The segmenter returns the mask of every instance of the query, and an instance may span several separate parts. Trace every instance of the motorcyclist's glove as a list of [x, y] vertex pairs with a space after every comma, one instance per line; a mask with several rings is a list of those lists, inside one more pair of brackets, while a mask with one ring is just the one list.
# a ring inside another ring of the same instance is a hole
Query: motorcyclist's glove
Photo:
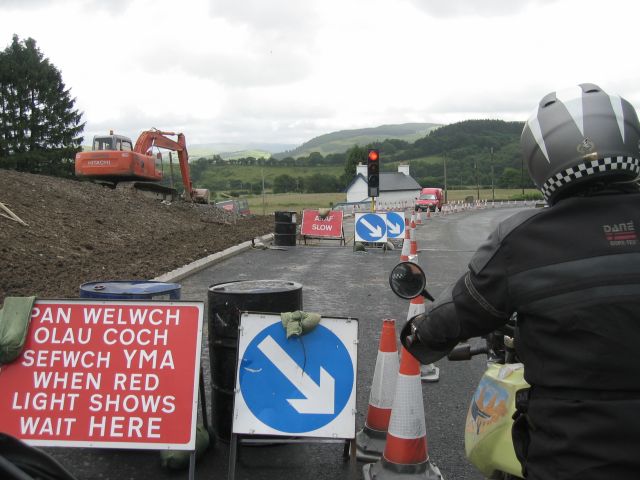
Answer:
[[430, 319], [427, 314], [419, 314], [408, 321], [403, 328], [400, 335], [402, 345], [422, 364], [430, 364], [446, 356], [455, 346], [458, 342], [458, 338], [452, 338], [457, 332], [452, 331], [456, 326], [452, 324], [448, 325], [447, 323], [437, 324]]

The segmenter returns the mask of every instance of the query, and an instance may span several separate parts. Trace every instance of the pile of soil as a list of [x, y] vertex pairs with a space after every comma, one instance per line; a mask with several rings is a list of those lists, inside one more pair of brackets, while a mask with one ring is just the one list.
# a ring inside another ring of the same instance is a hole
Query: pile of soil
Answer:
[[44, 298], [78, 297], [80, 285], [86, 282], [116, 280], [148, 280], [211, 254], [273, 231], [274, 219], [270, 216], [253, 216], [241, 218], [211, 205], [201, 205], [180, 201], [169, 203], [151, 199], [131, 189], [112, 189], [91, 183], [5, 170], [0, 170], [0, 202], [27, 225], [10, 219], [11, 214], [0, 208], [0, 305], [6, 296], [23, 296], [34, 295]]

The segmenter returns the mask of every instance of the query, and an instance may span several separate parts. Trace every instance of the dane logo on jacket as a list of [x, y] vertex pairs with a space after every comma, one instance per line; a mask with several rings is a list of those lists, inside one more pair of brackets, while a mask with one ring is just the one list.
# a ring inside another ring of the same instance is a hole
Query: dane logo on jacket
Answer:
[[637, 245], [637, 235], [635, 229], [634, 221], [628, 221], [628, 222], [606, 225], [602, 226], [606, 239], [610, 244], [612, 246], [622, 246]]

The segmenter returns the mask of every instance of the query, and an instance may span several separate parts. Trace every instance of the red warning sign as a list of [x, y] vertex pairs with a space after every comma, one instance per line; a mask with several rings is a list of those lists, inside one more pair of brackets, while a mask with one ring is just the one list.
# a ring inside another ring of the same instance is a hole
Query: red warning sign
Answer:
[[343, 212], [338, 210], [335, 211], [331, 210], [325, 215], [320, 215], [319, 210], [304, 210], [301, 229], [301, 236], [318, 237], [343, 238]]
[[167, 448], [189, 450], [195, 449], [195, 429], [197, 416], [199, 365], [203, 315], [203, 302], [86, 301], [80, 300], [37, 301], [33, 309], [28, 336], [21, 357], [0, 369], [0, 430], [34, 445], [154, 449]]

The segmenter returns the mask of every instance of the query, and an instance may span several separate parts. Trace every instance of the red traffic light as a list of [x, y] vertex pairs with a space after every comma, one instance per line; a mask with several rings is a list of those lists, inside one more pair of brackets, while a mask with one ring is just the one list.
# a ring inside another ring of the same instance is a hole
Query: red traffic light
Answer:
[[369, 162], [370, 161], [377, 161], [379, 158], [379, 152], [376, 150], [369, 150], [368, 155]]

